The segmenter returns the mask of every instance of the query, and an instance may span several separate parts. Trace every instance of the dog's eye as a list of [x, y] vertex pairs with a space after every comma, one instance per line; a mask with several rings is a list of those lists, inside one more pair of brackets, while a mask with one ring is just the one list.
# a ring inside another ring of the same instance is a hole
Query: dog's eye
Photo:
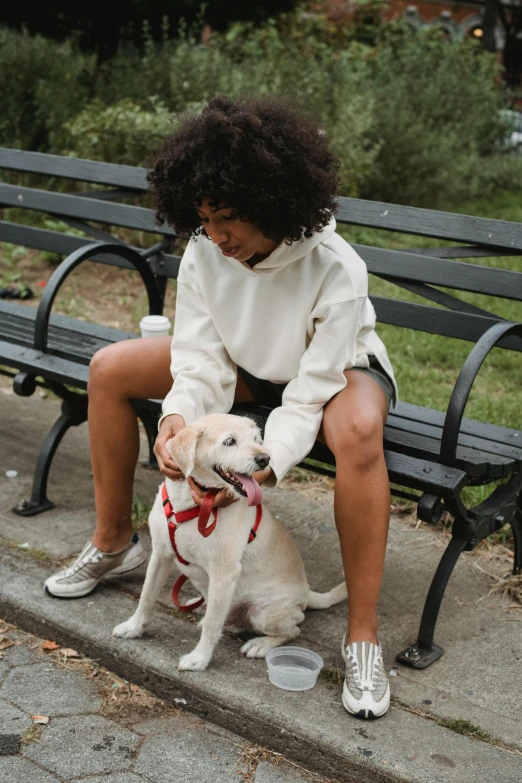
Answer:
[[223, 442], [223, 445], [228, 446], [232, 446], [236, 444], [236, 439], [232, 437], [228, 438]]

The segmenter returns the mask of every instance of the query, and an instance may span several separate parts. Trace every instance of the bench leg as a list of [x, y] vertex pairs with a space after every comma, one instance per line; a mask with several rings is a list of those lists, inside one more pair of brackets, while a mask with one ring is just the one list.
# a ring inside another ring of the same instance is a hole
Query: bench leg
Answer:
[[439, 611], [447, 584], [458, 558], [467, 545], [468, 541], [452, 538], [449, 543], [439, 563], [428, 592], [422, 616], [417, 644], [409, 647], [398, 654], [396, 659], [401, 663], [412, 668], [421, 669], [426, 668], [443, 655], [443, 649], [432, 642]]
[[33, 516], [55, 507], [54, 503], [47, 498], [47, 484], [50, 467], [55, 453], [58, 446], [69, 427], [78, 425], [87, 420], [87, 398], [80, 395], [74, 395], [74, 401], [71, 394], [62, 404], [62, 413], [47, 435], [41, 448], [38, 456], [34, 474], [30, 501], [23, 499], [11, 511], [22, 516]]
[[143, 424], [147, 436], [149, 451], [149, 459], [141, 463], [144, 468], [151, 470], [158, 470], [158, 464], [153, 449], [158, 432], [158, 428], [157, 426], [159, 418], [158, 416], [146, 410], [140, 409], [139, 403], [135, 403], [138, 416]]
[[513, 534], [514, 542], [514, 552], [513, 575], [517, 575], [522, 573], [522, 497], [518, 497], [518, 507], [510, 522]]

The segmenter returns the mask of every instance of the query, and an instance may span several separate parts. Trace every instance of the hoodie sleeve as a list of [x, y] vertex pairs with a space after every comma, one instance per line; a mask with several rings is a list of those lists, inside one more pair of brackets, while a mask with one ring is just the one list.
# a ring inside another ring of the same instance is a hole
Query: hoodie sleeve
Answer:
[[187, 426], [205, 414], [228, 411], [233, 405], [236, 380], [236, 369], [225, 348], [208, 311], [202, 294], [190, 285], [178, 279], [174, 331], [171, 350], [171, 371], [174, 381], [172, 388], [163, 403], [160, 424], [167, 415], [178, 414], [183, 417]]
[[271, 466], [276, 478], [274, 483], [278, 485], [288, 471], [304, 459], [313, 447], [321, 425], [324, 405], [336, 394], [346, 386], [345, 369], [355, 366], [357, 357], [356, 344], [360, 322], [366, 297], [362, 297], [329, 306], [315, 322], [315, 332], [300, 362], [298, 375], [288, 383], [283, 395], [283, 404], [270, 413], [266, 423], [264, 441], [267, 451], [271, 456]]

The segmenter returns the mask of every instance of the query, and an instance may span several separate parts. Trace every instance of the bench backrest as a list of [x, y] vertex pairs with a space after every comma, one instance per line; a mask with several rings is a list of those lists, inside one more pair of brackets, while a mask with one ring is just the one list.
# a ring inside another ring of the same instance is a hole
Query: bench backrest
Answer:
[[[337, 223], [365, 227], [450, 242], [452, 246], [415, 248], [402, 250], [356, 244], [352, 245], [365, 261], [370, 273], [422, 297], [432, 304], [421, 304], [378, 296], [371, 296], [380, 322], [475, 342], [488, 328], [502, 319], [493, 312], [469, 303], [441, 288], [522, 301], [522, 273], [495, 267], [477, 265], [461, 259], [522, 255], [522, 224], [404, 206], [340, 197]], [[146, 169], [4, 148], [0, 148], [0, 169], [105, 186], [105, 189], [85, 189], [71, 193], [58, 192], [0, 182], [0, 205], [44, 212], [82, 231], [93, 240], [122, 241], [110, 233], [111, 227], [129, 229], [153, 235], [160, 241], [147, 250], [141, 250], [158, 278], [177, 278], [180, 257], [171, 252], [176, 236], [169, 226], [157, 227], [152, 209], [121, 201], [142, 199], [147, 189]], [[66, 255], [90, 240], [66, 235], [57, 231], [26, 226], [0, 220], [0, 240]], [[515, 350], [522, 350], [521, 340], [509, 338], [500, 345]], [[101, 256], [98, 261], [127, 267], [124, 260]], [[442, 319], [440, 306], [446, 308]], [[99, 223], [108, 227], [100, 230]]]

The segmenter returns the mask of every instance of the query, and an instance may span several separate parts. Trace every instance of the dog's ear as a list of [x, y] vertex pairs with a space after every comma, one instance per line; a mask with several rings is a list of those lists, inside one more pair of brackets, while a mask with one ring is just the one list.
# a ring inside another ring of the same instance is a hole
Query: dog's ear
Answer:
[[166, 447], [174, 461], [186, 477], [190, 476], [194, 467], [196, 449], [198, 440], [204, 430], [202, 430], [192, 426], [187, 426], [180, 431], [176, 436], [167, 442]]

